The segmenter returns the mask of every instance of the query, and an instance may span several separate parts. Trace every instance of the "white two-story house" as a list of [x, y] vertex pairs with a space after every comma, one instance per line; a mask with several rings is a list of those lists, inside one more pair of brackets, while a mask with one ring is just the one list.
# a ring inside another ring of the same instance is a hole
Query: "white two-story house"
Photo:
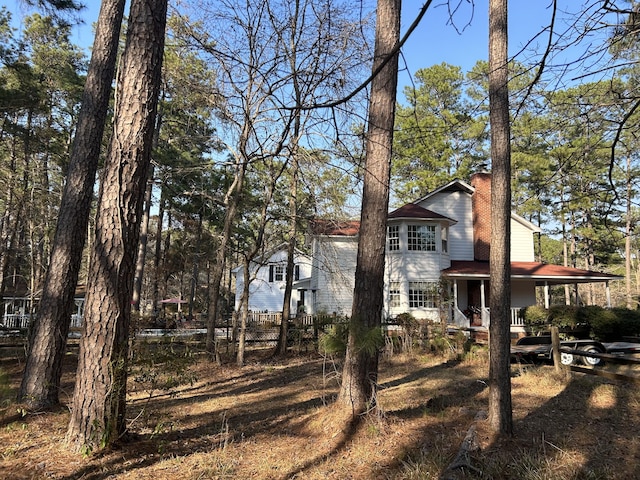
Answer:
[[[415, 201], [389, 213], [387, 224], [387, 245], [385, 263], [385, 284], [384, 315], [388, 318], [407, 312], [418, 318], [438, 320], [444, 318], [461, 326], [488, 326], [489, 251], [491, 234], [491, 176], [485, 172], [473, 176], [470, 183], [456, 180]], [[355, 273], [359, 223], [318, 220], [313, 223], [309, 237], [312, 265], [307, 304], [309, 313], [334, 313], [340, 315], [350, 315]], [[511, 218], [511, 278], [512, 324], [518, 325], [517, 312], [523, 307], [536, 304], [536, 287], [542, 287], [548, 307], [548, 286], [555, 284], [603, 282], [621, 278], [613, 275], [534, 262], [534, 235], [541, 229], [513, 212]]]

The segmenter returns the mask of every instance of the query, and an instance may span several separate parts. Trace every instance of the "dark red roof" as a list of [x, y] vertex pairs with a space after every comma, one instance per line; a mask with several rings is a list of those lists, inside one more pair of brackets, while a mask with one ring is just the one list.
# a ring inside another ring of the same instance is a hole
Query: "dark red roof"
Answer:
[[[359, 232], [360, 222], [355, 220], [348, 220], [344, 221], [336, 220], [314, 219], [311, 224], [311, 229], [312, 233], [318, 235], [341, 236], [356, 236]], [[446, 220], [455, 224], [455, 221], [447, 217], [422, 207], [416, 204], [407, 204], [387, 214], [389, 219], [409, 218], [439, 220]]]
[[313, 233], [317, 235], [340, 236], [354, 236], [358, 234], [360, 225], [360, 221], [346, 221], [330, 220], [316, 219], [311, 222], [311, 229]]
[[[578, 283], [599, 282], [611, 280], [618, 280], [624, 278], [616, 275], [537, 262], [511, 262], [511, 277], [522, 279], [533, 279], [538, 282], [559, 283]], [[443, 270], [442, 274], [447, 277], [454, 278], [489, 278], [489, 263], [477, 261], [452, 261], [450, 268]]]
[[422, 207], [416, 204], [411, 203], [403, 206], [389, 213], [388, 218], [392, 219], [403, 218], [428, 219], [453, 221], [452, 219]]

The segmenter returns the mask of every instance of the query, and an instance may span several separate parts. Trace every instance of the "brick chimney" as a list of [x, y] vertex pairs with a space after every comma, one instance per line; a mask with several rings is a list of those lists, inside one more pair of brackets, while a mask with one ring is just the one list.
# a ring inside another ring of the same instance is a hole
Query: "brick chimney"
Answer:
[[472, 196], [472, 212], [474, 248], [474, 258], [478, 261], [489, 261], [490, 255], [491, 229], [491, 173], [481, 172], [471, 176], [471, 185], [475, 190]]

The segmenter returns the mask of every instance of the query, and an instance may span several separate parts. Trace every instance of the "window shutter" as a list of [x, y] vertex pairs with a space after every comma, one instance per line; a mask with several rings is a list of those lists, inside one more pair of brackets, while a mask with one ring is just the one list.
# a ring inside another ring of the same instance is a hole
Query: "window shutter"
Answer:
[[269, 281], [271, 284], [274, 280], [274, 265], [270, 265], [269, 268]]

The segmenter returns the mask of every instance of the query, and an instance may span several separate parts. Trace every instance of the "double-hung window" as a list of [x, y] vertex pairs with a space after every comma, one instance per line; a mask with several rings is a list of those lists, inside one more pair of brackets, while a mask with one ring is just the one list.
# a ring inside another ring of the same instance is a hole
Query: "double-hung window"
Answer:
[[409, 282], [409, 308], [437, 308], [438, 288], [438, 284], [434, 282], [420, 281]]
[[442, 253], [448, 253], [448, 228], [443, 227], [441, 230], [442, 251]]
[[387, 227], [388, 251], [398, 251], [400, 248], [400, 242], [399, 225], [391, 225]]
[[401, 282], [393, 281], [389, 285], [389, 307], [396, 308], [401, 306]]
[[284, 280], [284, 266], [282, 265], [275, 265], [273, 264], [269, 266], [269, 282], [280, 282]]
[[407, 240], [408, 250], [413, 251], [436, 251], [436, 227], [433, 225], [408, 225]]

